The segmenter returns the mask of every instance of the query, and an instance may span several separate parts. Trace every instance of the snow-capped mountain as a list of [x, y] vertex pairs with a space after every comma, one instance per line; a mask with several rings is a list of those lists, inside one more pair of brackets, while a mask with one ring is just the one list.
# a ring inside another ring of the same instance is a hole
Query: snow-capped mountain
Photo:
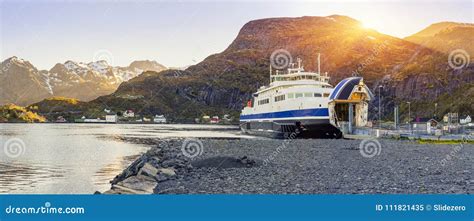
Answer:
[[87, 101], [94, 99], [100, 96], [112, 93], [121, 83], [137, 76], [143, 72], [149, 70], [158, 72], [166, 69], [166, 67], [154, 61], [133, 61], [129, 67], [112, 67], [104, 60], [87, 63], [71, 61], [69, 60], [63, 63], [58, 63], [48, 71], [41, 71], [36, 68], [29, 62], [16, 57], [11, 57], [0, 64], [0, 104], [11, 103], [22, 105], [27, 105], [52, 96], [60, 96], [76, 98], [80, 100]]

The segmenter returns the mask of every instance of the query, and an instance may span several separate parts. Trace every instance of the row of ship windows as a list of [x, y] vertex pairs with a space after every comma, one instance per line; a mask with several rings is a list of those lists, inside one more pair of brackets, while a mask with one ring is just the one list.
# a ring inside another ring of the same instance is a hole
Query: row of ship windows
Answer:
[[[291, 99], [305, 97], [329, 97], [330, 94], [328, 93], [322, 93], [324, 94], [318, 93], [313, 93], [307, 92], [309, 93], [288, 93], [287, 96], [288, 99]], [[283, 94], [284, 95], [279, 95], [274, 97], [275, 102], [277, 102], [285, 100], [285, 95]], [[270, 103], [269, 102], [269, 98], [267, 98], [258, 101], [258, 105], [262, 105]]]
[[258, 105], [268, 104], [269, 103], [269, 99], [267, 98], [268, 99], [263, 99], [258, 101]]
[[289, 81], [299, 80], [303, 80], [307, 79], [310, 80], [314, 80], [327, 82], [330, 80], [327, 78], [322, 78], [315, 76], [307, 75], [309, 76], [304, 75], [303, 76], [291, 77], [287, 77], [279, 76], [273, 77], [274, 80], [279, 81], [286, 81], [291, 80]]

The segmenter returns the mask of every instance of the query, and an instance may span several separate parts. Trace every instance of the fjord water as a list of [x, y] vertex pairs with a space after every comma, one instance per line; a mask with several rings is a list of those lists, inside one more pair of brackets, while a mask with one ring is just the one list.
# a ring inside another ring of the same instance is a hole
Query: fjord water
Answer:
[[0, 193], [81, 193], [90, 194], [96, 191], [103, 191], [110, 188], [109, 181], [117, 175], [142, 153], [147, 150], [149, 146], [124, 142], [117, 137], [161, 138], [182, 137], [234, 137], [239, 136], [235, 128], [227, 127], [196, 125], [165, 125], [151, 124], [147, 125], [131, 124], [0, 124]]

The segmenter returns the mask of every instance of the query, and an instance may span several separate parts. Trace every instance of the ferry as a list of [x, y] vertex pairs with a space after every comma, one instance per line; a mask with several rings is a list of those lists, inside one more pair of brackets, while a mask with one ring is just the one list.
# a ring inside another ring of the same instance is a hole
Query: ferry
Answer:
[[249, 134], [266, 136], [274, 138], [293, 138], [297, 137], [316, 138], [342, 138], [344, 133], [349, 133], [357, 127], [365, 127], [368, 122], [368, 102], [373, 99], [373, 95], [360, 77], [353, 77], [344, 79], [334, 87], [329, 82], [330, 78], [327, 72], [320, 74], [320, 55], [318, 55], [318, 72], [311, 72], [305, 71], [301, 59], [297, 58], [297, 67], [292, 62], [286, 71], [282, 70], [273, 71], [270, 65], [270, 85], [259, 87], [240, 114], [240, 127], [242, 131]]

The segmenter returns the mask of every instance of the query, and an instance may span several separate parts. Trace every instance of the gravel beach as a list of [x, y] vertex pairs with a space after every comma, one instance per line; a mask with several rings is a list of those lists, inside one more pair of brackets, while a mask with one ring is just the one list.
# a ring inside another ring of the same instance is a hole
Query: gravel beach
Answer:
[[[106, 193], [204, 194], [224, 193], [235, 194], [328, 194], [335, 193], [354, 194], [377, 193], [439, 193], [470, 194], [474, 192], [474, 177], [472, 173], [474, 165], [474, 144], [420, 144], [415, 141], [408, 141], [381, 139], [374, 141], [352, 140], [296, 139], [292, 140], [252, 139], [182, 139], [160, 140], [154, 139], [124, 138], [125, 141], [150, 145], [152, 148], [112, 181], [112, 189]], [[192, 150], [186, 150], [183, 145]]]

